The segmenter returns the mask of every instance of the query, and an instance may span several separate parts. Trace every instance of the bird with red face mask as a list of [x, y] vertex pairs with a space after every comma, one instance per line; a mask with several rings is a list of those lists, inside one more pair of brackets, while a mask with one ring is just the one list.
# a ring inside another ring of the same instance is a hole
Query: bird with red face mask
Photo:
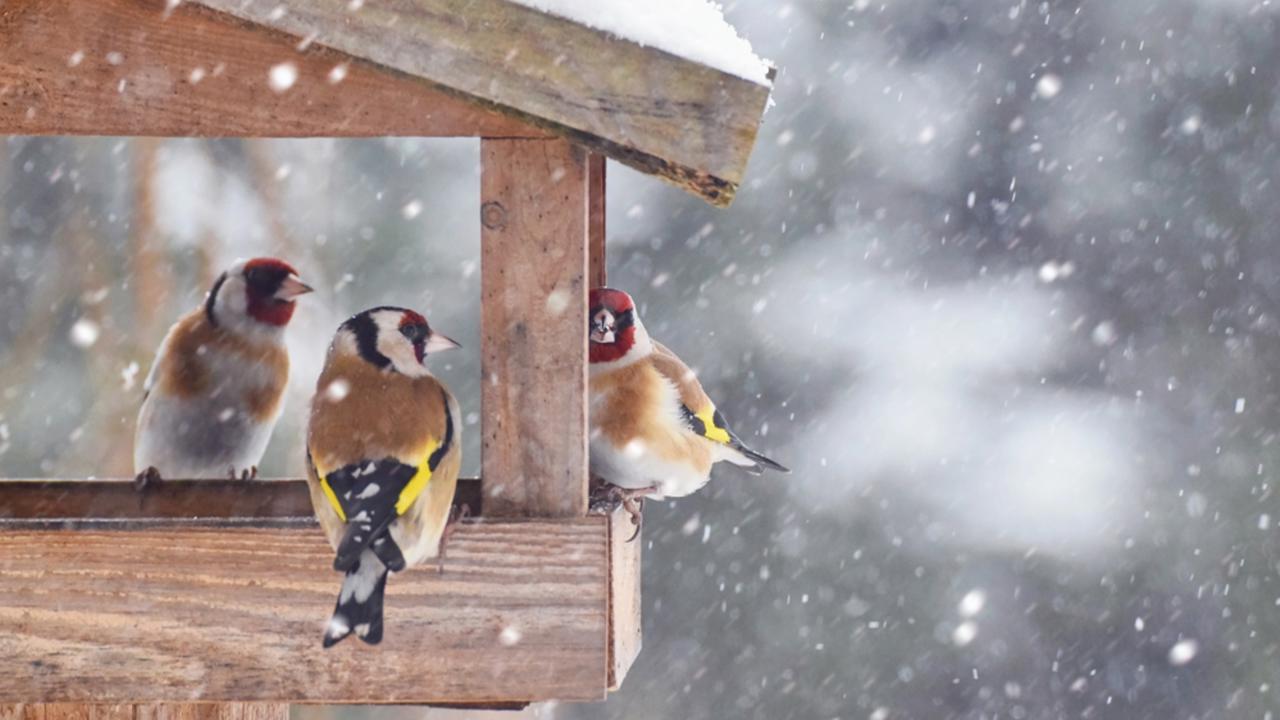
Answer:
[[724, 460], [755, 475], [767, 469], [787, 473], [789, 469], [746, 446], [732, 431], [691, 370], [671, 350], [650, 338], [642, 323], [632, 298], [622, 291], [605, 287], [590, 290], [588, 317], [589, 349], [589, 380], [590, 466], [592, 475], [608, 483], [597, 488], [594, 497], [623, 503], [638, 526], [643, 498], [685, 497], [707, 484], [713, 464]]
[[173, 325], [162, 342], [145, 382], [145, 393], [135, 432], [134, 461], [139, 488], [162, 477], [184, 478], [252, 477], [263, 455], [281, 409], [290, 366], [282, 334], [294, 313], [296, 297], [311, 291], [291, 265], [272, 257], [238, 261], [216, 279], [203, 304], [186, 314]]

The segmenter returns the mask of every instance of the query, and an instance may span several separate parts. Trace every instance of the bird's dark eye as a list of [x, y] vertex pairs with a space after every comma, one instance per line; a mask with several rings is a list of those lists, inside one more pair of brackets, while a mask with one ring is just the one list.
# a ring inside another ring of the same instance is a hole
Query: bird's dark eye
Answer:
[[422, 341], [426, 334], [426, 329], [423, 325], [412, 324], [400, 327], [400, 332], [411, 342], [415, 344]]

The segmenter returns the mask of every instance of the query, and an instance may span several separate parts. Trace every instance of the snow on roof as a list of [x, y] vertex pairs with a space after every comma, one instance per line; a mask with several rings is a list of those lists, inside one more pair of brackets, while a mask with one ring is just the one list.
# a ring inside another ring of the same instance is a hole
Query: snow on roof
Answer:
[[625, 38], [646, 47], [652, 47], [700, 63], [765, 86], [771, 85], [768, 79], [769, 64], [754, 53], [749, 42], [738, 33], [724, 18], [719, 5], [708, 0], [514, 0], [520, 4]]

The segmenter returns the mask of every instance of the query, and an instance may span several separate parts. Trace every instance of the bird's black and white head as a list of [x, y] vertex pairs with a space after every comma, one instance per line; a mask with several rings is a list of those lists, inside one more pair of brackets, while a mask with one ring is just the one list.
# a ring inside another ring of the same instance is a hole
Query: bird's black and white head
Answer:
[[247, 260], [239, 260], [219, 276], [206, 298], [205, 312], [210, 324], [243, 333], [278, 334], [289, 322], [294, 313], [296, 297], [313, 291], [310, 287], [299, 280], [297, 271], [286, 262], [273, 258], [254, 258]]
[[429, 356], [442, 351], [460, 347], [454, 340], [432, 330], [424, 316], [412, 310], [397, 307], [383, 306], [363, 311], [346, 320], [339, 329], [335, 345], [345, 351], [355, 353], [368, 362], [382, 369], [412, 377], [421, 377], [430, 374], [426, 366]]

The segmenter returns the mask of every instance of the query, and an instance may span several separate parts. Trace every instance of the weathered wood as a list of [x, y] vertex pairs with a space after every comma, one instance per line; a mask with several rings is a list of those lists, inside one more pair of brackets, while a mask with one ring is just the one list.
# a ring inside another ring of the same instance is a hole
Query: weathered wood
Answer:
[[258, 703], [180, 703], [135, 704], [52, 703], [46, 704], [0, 705], [0, 720], [287, 720], [289, 713], [288, 704]]
[[[309, 526], [315, 523], [308, 491], [304, 479], [212, 480], [165, 480], [138, 493], [130, 477], [91, 480], [0, 479], [0, 528], [134, 527], [159, 524]], [[455, 505], [466, 505], [473, 516], [483, 514], [479, 480], [461, 479], [455, 497]]]
[[588, 159], [588, 230], [589, 242], [588, 259], [589, 269], [588, 274], [590, 287], [604, 287], [607, 282], [606, 253], [606, 157], [597, 153], [592, 153]]
[[[641, 538], [638, 534], [629, 514], [619, 508], [609, 515], [609, 637], [608, 687], [611, 691], [619, 689], [642, 647], [641, 602]], [[628, 543], [634, 534], [636, 539]]]
[[223, 701], [369, 703], [472, 703], [601, 699], [606, 687], [607, 533], [603, 516], [566, 519], [467, 523], [453, 536], [443, 576], [428, 568], [413, 568], [389, 580], [385, 639], [375, 651], [352, 639], [325, 652], [319, 642], [341, 579], [331, 569], [332, 552], [316, 529], [192, 528], [116, 531], [0, 531], [0, 702], [84, 702]]
[[587, 512], [587, 472], [586, 337], [587, 207], [586, 151], [563, 140], [486, 139], [482, 141], [482, 474], [487, 515], [575, 516]]
[[475, 102], [536, 125], [651, 174], [656, 174], [718, 205], [728, 205], [741, 181], [769, 95], [768, 87], [506, 0], [396, 0], [365, 4], [354, 13], [346, 0], [319, 0], [290, 4], [283, 13], [277, 0], [198, 0], [200, 4], [340, 50], [436, 83], [473, 98]]
[[[546, 132], [452, 96], [424, 80], [341, 53], [269, 28], [257, 26], [190, 3], [174, 3], [163, 0], [11, 0], [0, 4], [0, 134], [63, 134], [177, 136], [546, 136]], [[290, 62], [297, 72], [296, 82], [284, 92], [273, 90], [268, 80], [272, 67]], [[334, 73], [346, 73], [339, 82], [331, 82]]]

